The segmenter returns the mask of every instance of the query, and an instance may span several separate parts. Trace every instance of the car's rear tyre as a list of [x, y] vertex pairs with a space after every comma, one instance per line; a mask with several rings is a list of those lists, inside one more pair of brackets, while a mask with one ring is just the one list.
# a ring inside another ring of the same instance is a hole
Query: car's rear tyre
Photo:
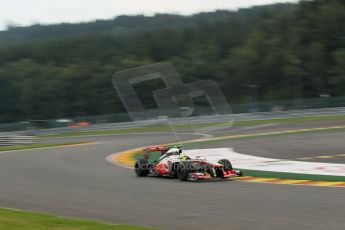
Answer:
[[188, 171], [187, 164], [185, 162], [181, 162], [178, 166], [177, 173], [178, 178], [182, 181], [186, 181], [188, 178]]
[[231, 162], [227, 159], [222, 159], [218, 161], [218, 163], [222, 164], [225, 171], [233, 170], [233, 168]]
[[148, 176], [150, 172], [149, 167], [149, 163], [148, 161], [144, 159], [139, 159], [141, 160], [137, 160], [135, 164], [135, 172], [138, 177], [144, 177]]

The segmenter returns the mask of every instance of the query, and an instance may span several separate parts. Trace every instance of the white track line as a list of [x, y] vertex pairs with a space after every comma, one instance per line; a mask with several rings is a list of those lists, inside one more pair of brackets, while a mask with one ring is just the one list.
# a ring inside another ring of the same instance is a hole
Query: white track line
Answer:
[[31, 151], [38, 150], [48, 149], [57, 148], [69, 148], [83, 146], [92, 145], [101, 144], [104, 142], [94, 142], [92, 143], [77, 144], [73, 145], [74, 144], [66, 145], [55, 146], [47, 147], [33, 148], [27, 149], [11, 150], [4, 151], [0, 151], [0, 154], [15, 152]]

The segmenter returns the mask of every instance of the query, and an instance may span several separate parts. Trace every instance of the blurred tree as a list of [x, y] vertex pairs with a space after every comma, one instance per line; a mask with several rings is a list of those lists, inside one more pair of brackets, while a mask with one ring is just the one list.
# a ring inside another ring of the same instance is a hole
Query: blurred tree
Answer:
[[[152, 17], [138, 16], [123, 16], [107, 21], [101, 20], [91, 23], [51, 25], [47, 26], [15, 27], [0, 33], [0, 118], [0, 122], [16, 121], [28, 119], [41, 119], [84, 116], [120, 112], [124, 112], [124, 108], [112, 86], [111, 79], [114, 72], [155, 62], [166, 61], [173, 62], [185, 83], [205, 79], [213, 79], [219, 83], [229, 101], [236, 103], [251, 102], [253, 94], [247, 85], [256, 85], [255, 100], [263, 101], [268, 100], [293, 99], [297, 101], [303, 97], [318, 97], [322, 94], [345, 97], [345, 2], [341, 0], [315, 0], [313, 1], [302, 1], [298, 4], [282, 4], [244, 9], [237, 12], [219, 11], [211, 13], [203, 13], [188, 17], [175, 15], [161, 14]], [[152, 107], [150, 92], [143, 92], [143, 99]], [[152, 88], [161, 87], [157, 81]], [[145, 91], [145, 87], [139, 90]]]

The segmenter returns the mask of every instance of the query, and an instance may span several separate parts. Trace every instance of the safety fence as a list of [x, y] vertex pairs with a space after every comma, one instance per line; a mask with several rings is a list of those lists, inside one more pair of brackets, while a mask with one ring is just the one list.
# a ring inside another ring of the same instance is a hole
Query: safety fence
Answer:
[[7, 135], [8, 134], [4, 134], [0, 135], [0, 146], [6, 146], [23, 145], [27, 145], [36, 143], [36, 139], [34, 136], [20, 135], [15, 135], [11, 134]]
[[[176, 124], [214, 122], [219, 122], [233, 120], [246, 120], [261, 119], [284, 118], [308, 116], [329, 115], [345, 115], [345, 97], [324, 97], [320, 98], [308, 98], [291, 100], [271, 101], [264, 102], [254, 101], [250, 103], [234, 104], [230, 103], [233, 113], [228, 116], [212, 116], [212, 110], [209, 106], [203, 105], [196, 105], [192, 108], [194, 114], [190, 117], [169, 117], [170, 120]], [[59, 119], [43, 120], [30, 120], [12, 123], [0, 123], [0, 132], [25, 132], [32, 135], [55, 133], [87, 131], [141, 127], [164, 123], [164, 116], [155, 118], [154, 114], [147, 116], [148, 111], [145, 111], [141, 121], [132, 122], [128, 113], [121, 113], [92, 116], [84, 116]], [[161, 110], [161, 114], [173, 114], [175, 111], [167, 111]], [[137, 113], [135, 117], [140, 117], [141, 113]]]

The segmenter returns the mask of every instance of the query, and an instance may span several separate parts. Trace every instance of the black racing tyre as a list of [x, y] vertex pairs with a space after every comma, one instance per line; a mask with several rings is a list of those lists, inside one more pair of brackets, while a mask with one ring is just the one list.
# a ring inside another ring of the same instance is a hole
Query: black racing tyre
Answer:
[[227, 159], [222, 159], [217, 162], [221, 164], [222, 164], [224, 168], [225, 171], [233, 170], [233, 168], [231, 162]]
[[148, 161], [144, 159], [139, 159], [141, 160], [137, 160], [135, 164], [135, 172], [138, 177], [144, 177], [148, 176], [150, 172], [149, 167], [149, 163]]
[[168, 175], [169, 180], [170, 179], [176, 179], [177, 177], [177, 173], [175, 172], [171, 173]]
[[175, 179], [179, 176], [177, 176], [177, 172], [179, 164], [180, 163], [172, 163], [168, 165], [170, 166], [169, 167], [170, 175], [169, 173], [168, 178]]
[[182, 181], [186, 181], [188, 177], [188, 171], [187, 164], [185, 162], [181, 162], [178, 166], [177, 173], [178, 178]]

